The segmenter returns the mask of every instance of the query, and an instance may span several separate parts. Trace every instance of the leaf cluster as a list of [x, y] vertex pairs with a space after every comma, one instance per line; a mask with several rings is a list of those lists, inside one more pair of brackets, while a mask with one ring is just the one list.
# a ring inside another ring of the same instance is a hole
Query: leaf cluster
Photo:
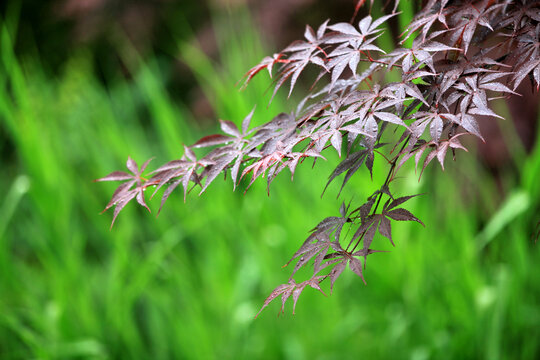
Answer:
[[[297, 166], [307, 159], [325, 159], [324, 153], [333, 149], [342, 159], [330, 175], [325, 189], [337, 178], [343, 175], [341, 190], [361, 167], [372, 173], [375, 158], [389, 165], [385, 182], [358, 207], [341, 205], [340, 215], [324, 219], [316, 226], [290, 261], [297, 260], [288, 283], [278, 286], [265, 301], [263, 308], [280, 295], [283, 305], [292, 296], [295, 306], [300, 294], [307, 285], [322, 292], [319, 283], [329, 277], [331, 291], [336, 280], [347, 267], [365, 282], [363, 273], [368, 255], [378, 252], [371, 247], [377, 232], [393, 244], [391, 221], [421, 221], [401, 205], [414, 196], [393, 197], [390, 186], [401, 166], [413, 159], [421, 174], [434, 158], [443, 169], [447, 153], [451, 150], [454, 160], [456, 149], [467, 150], [459, 140], [469, 134], [484, 141], [477, 121], [478, 116], [501, 118], [491, 107], [492, 100], [499, 97], [514, 96], [521, 81], [530, 81], [537, 92], [540, 86], [540, 2], [520, 0], [440, 1], [429, 0], [404, 31], [398, 47], [386, 53], [377, 43], [385, 29], [385, 24], [396, 16], [397, 1], [390, 13], [376, 19], [369, 15], [358, 21], [331, 23], [327, 20], [315, 30], [307, 25], [303, 40], [296, 41], [278, 53], [265, 58], [245, 74], [245, 84], [265, 69], [274, 80], [273, 97], [287, 82], [289, 96], [308, 66], [319, 70], [312, 89], [299, 103], [294, 112], [279, 114], [269, 122], [257, 127], [250, 126], [254, 111], [247, 115], [238, 127], [233, 121], [220, 120], [222, 133], [206, 136], [190, 146], [185, 146], [182, 158], [164, 164], [143, 177], [148, 161], [139, 169], [131, 158], [127, 163], [128, 172], [114, 172], [97, 181], [123, 181], [104, 210], [114, 207], [113, 223], [121, 210], [133, 199], [146, 208], [145, 189], [152, 188], [153, 196], [163, 187], [160, 210], [172, 192], [181, 184], [185, 195], [197, 187], [202, 194], [220, 173], [230, 174], [234, 189], [244, 177], [250, 185], [259, 177], [266, 177], [268, 186], [279, 173], [287, 168], [293, 178]], [[313, 277], [298, 284], [293, 278], [297, 270], [313, 262]], [[353, 236], [344, 236], [342, 230], [346, 227]], [[392, 143], [381, 141], [386, 132]], [[413, 39], [410, 48], [404, 45], [407, 39]], [[365, 2], [359, 1], [356, 11]]]

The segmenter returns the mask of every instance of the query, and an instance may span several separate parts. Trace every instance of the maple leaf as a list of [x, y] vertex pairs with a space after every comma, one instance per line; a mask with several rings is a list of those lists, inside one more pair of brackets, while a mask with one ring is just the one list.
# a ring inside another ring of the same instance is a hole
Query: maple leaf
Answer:
[[[420, 74], [425, 75], [436, 73], [435, 66], [434, 68], [433, 54], [429, 53], [445, 52], [451, 50], [461, 50], [458, 48], [452, 47], [436, 41], [431, 41], [424, 43], [420, 38], [416, 38], [413, 42], [411, 49], [403, 48], [398, 48], [386, 56], [388, 60], [388, 66], [391, 67], [399, 61], [404, 75], [418, 71], [424, 71]], [[432, 72], [427, 72], [420, 68], [424, 66], [426, 67]]]
[[[304, 266], [313, 258], [318, 254], [321, 253], [323, 258], [330, 247], [335, 247], [335, 245], [330, 241], [328, 232], [316, 232], [308, 237], [304, 243], [300, 248], [293, 256], [285, 266], [286, 266], [295, 259], [299, 258], [290, 276], [291, 280], [294, 275], [300, 268]], [[318, 266], [315, 266], [315, 273], [319, 272]], [[320, 264], [320, 260], [316, 260], [317, 264], [318, 265]]]
[[410, 135], [409, 144], [414, 145], [422, 135], [429, 124], [429, 132], [431, 139], [435, 144], [439, 143], [444, 127], [453, 121], [453, 122], [457, 122], [458, 120], [456, 116], [450, 113], [441, 112], [436, 108], [431, 109], [431, 111], [419, 111], [412, 115], [412, 118], [416, 120], [410, 125]]
[[337, 279], [343, 272], [348, 264], [351, 271], [360, 277], [365, 285], [368, 285], [363, 275], [362, 265], [360, 261], [357, 257], [363, 257], [365, 258], [369, 255], [378, 252], [387, 252], [385, 251], [374, 250], [368, 249], [370, 250], [360, 250], [352, 254], [344, 251], [341, 251], [330, 255], [332, 259], [328, 261], [327, 265], [334, 265], [328, 276], [331, 282], [330, 288], [332, 293], [334, 284]]
[[[288, 96], [290, 96], [298, 78], [308, 64], [312, 63], [326, 70], [325, 60], [321, 55], [326, 55], [320, 45], [324, 37], [328, 21], [327, 21], [320, 26], [316, 32], [309, 26], [307, 26], [304, 34], [307, 41], [295, 41], [282, 51], [282, 53], [289, 53], [288, 57], [282, 60], [278, 59], [274, 61], [284, 63], [280, 71], [272, 97], [272, 100], [280, 87], [284, 84], [287, 79], [291, 78], [289, 92]], [[258, 66], [262, 66], [269, 62], [268, 58], [265, 63]]]
[[148, 160], [139, 168], [136, 162], [129, 156], [126, 165], [131, 174], [121, 171], [115, 171], [104, 177], [94, 180], [98, 182], [105, 181], [123, 181], [128, 180], [117, 188], [108, 204], [106, 206], [103, 212], [114, 206], [115, 207], [111, 227], [111, 229], [119, 213], [132, 199], [136, 198], [138, 203], [149, 211], [150, 211], [144, 199], [144, 192], [145, 188], [144, 183], [147, 180], [141, 176], [152, 159]]
[[223, 144], [231, 144], [214, 150], [205, 156], [203, 159], [207, 164], [200, 178], [206, 178], [206, 181], [200, 192], [202, 194], [219, 174], [229, 167], [231, 168], [231, 176], [233, 183], [233, 190], [236, 188], [239, 169], [245, 154], [244, 147], [249, 144], [248, 137], [252, 134], [253, 130], [249, 131], [249, 126], [253, 116], [255, 109], [254, 107], [251, 112], [243, 119], [240, 131], [234, 122], [226, 120], [220, 120], [221, 130], [227, 135], [217, 134], [203, 137], [189, 148], [197, 148], [213, 146]]
[[245, 80], [241, 88], [245, 88], [252, 78], [256, 75], [262, 70], [267, 69], [270, 77], [272, 77], [272, 71], [273, 67], [276, 63], [280, 63], [280, 60], [283, 58], [284, 54], [280, 53], [278, 54], [274, 54], [271, 58], [270, 56], [264, 57], [262, 61], [258, 64], [249, 70], [244, 76]]
[[360, 21], [358, 25], [359, 32], [351, 25], [347, 23], [338, 23], [327, 27], [339, 33], [339, 35], [332, 37], [329, 43], [337, 43], [341, 44], [328, 54], [329, 63], [327, 67], [331, 70], [331, 86], [334, 85], [347, 66], [348, 66], [354, 75], [356, 75], [358, 65], [362, 54], [371, 61], [371, 57], [368, 51], [385, 52], [373, 43], [378, 36], [373, 36], [383, 30], [376, 28], [393, 15], [389, 15], [372, 22], [371, 16], [367, 16]]
[[505, 4], [494, 4], [489, 0], [484, 0], [477, 2], [465, 2], [452, 13], [449, 20], [449, 25], [452, 29], [449, 36], [449, 42], [455, 45], [452, 46], [462, 48], [465, 55], [468, 51], [478, 25], [482, 26], [493, 32], [493, 30], [490, 21], [494, 13], [502, 8]]
[[295, 310], [296, 304], [301, 293], [307, 285], [317, 290], [325, 295], [321, 288], [319, 284], [326, 276], [316, 276], [301, 283], [296, 283], [294, 279], [290, 279], [288, 283], [280, 285], [274, 289], [264, 302], [260, 310], [255, 316], [256, 319], [265, 307], [266, 308], [276, 297], [281, 296], [281, 303], [280, 313], [284, 313], [284, 309], [286, 301], [292, 296], [293, 298], [293, 314], [295, 314]]
[[429, 31], [436, 21], [443, 25], [447, 30], [448, 28], [446, 17], [449, 12], [445, 7], [449, 0], [444, 0], [440, 1], [432, 1], [424, 7], [424, 9], [416, 15], [411, 23], [407, 27], [405, 31], [400, 36], [404, 38], [400, 42], [401, 45], [413, 34], [421, 29], [421, 38], [422, 42], [426, 41]]
[[[512, 62], [516, 62], [514, 70], [513, 81], [514, 84], [513, 89], [515, 90], [524, 79], [529, 75], [536, 83], [536, 90], [538, 91], [540, 87], [540, 24], [537, 24], [535, 28], [530, 28], [522, 34], [517, 37], [518, 43], [517, 49], [510, 57]], [[538, 14], [540, 6], [537, 1], [536, 6], [536, 13]], [[526, 9], [523, 13], [527, 13], [531, 9]], [[522, 11], [519, 15], [523, 15]]]

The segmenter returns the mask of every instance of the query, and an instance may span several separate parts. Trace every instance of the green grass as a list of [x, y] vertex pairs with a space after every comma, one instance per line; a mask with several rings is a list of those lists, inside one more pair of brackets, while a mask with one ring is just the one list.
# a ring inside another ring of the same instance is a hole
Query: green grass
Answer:
[[[432, 165], [419, 183], [412, 169], [405, 169], [398, 185], [401, 193], [427, 193], [411, 202], [412, 210], [427, 226], [402, 222], [393, 226], [396, 248], [390, 253], [371, 256], [365, 275], [369, 286], [364, 286], [355, 275], [345, 274], [337, 282], [334, 294], [327, 298], [309, 289], [300, 299], [295, 317], [288, 305], [286, 314], [277, 319], [278, 303], [270, 305], [257, 320], [252, 319], [270, 290], [287, 280], [290, 269], [280, 269], [321, 218], [336, 214], [341, 200], [336, 200], [337, 184], [320, 200], [320, 194], [336, 160], [335, 156], [313, 169], [301, 166], [292, 183], [285, 173], [276, 180], [267, 198], [264, 181], [258, 181], [245, 196], [240, 192], [233, 193], [230, 181], [217, 182], [200, 198], [192, 194], [184, 205], [181, 192], [172, 195], [158, 219], [131, 204], [125, 209], [110, 232], [111, 213], [99, 215], [115, 186], [91, 181], [123, 166], [128, 155], [141, 162], [154, 155], [158, 164], [180, 156], [183, 143], [189, 144], [212, 129], [200, 129], [184, 106], [172, 102], [163, 85], [166, 79], [154, 60], [137, 61], [134, 81], [116, 80], [106, 88], [94, 77], [87, 53], [75, 54], [61, 76], [55, 79], [42, 70], [36, 59], [19, 59], [14, 55], [10, 39], [14, 37], [15, 25], [1, 23], [0, 134], [5, 161], [0, 186], [0, 276], [0, 358], [5, 359], [214, 359], [449, 359], [462, 358], [497, 359], [535, 359], [540, 355], [540, 249], [530, 238], [539, 215], [540, 146], [515, 164], [521, 179], [508, 178], [502, 196], [493, 179], [479, 167], [474, 154], [459, 153], [458, 163], [448, 162], [446, 172]], [[225, 17], [219, 18], [221, 53], [217, 64], [191, 45], [179, 44], [179, 56], [189, 63], [218, 116], [238, 122], [257, 104], [256, 120], [262, 122], [277, 112], [294, 107], [279, 97], [267, 111], [267, 82], [262, 77], [242, 93], [233, 87], [246, 70], [264, 55], [247, 20], [240, 24], [240, 33], [233, 33]], [[363, 200], [384, 178], [383, 171], [376, 171], [373, 183], [364, 172], [350, 183], [343, 199]], [[376, 238], [379, 249], [389, 249], [387, 240]], [[153, 201], [154, 215], [159, 201]]]

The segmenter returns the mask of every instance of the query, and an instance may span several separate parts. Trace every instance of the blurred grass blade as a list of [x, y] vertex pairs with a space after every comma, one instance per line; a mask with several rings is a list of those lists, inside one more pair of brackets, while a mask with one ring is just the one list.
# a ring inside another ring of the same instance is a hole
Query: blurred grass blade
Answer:
[[21, 199], [28, 191], [30, 187], [30, 182], [27, 176], [23, 175], [19, 175], [13, 182], [10, 188], [5, 197], [1, 208], [0, 209], [0, 239], [2, 239], [7, 227], [10, 222], [17, 207]]
[[478, 250], [482, 249], [490, 243], [504, 228], [508, 226], [518, 218], [526, 211], [527, 211], [530, 205], [530, 197], [528, 193], [522, 190], [516, 190], [510, 194], [495, 214], [491, 218], [480, 234], [478, 235], [477, 240]]

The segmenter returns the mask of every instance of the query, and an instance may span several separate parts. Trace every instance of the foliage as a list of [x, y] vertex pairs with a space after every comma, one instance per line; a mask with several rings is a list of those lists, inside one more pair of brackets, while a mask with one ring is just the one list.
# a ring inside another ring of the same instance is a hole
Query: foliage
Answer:
[[[244, 177], [250, 177], [248, 187], [259, 177], [267, 177], [267, 188], [280, 172], [287, 169], [294, 175], [298, 165], [308, 159], [325, 159], [324, 152], [332, 148], [343, 158], [330, 176], [326, 187], [344, 173], [341, 190], [363, 166], [372, 175], [376, 154], [388, 167], [386, 178], [362, 205], [341, 205], [339, 216], [325, 218], [313, 230], [289, 262], [298, 259], [288, 283], [278, 286], [265, 301], [261, 310], [280, 295], [283, 303], [292, 296], [295, 305], [300, 294], [307, 285], [319, 290], [321, 281], [330, 278], [330, 289], [347, 266], [365, 282], [363, 272], [368, 256], [379, 251], [371, 248], [377, 232], [393, 244], [392, 221], [421, 221], [408, 210], [400, 206], [416, 195], [396, 196], [391, 189], [399, 169], [412, 158], [421, 174], [435, 157], [442, 168], [449, 150], [455, 159], [457, 149], [467, 150], [461, 142], [462, 136], [471, 135], [483, 140], [476, 118], [482, 116], [501, 118], [490, 106], [490, 101], [499, 96], [515, 96], [519, 84], [529, 78], [536, 90], [540, 88], [540, 1], [428, 1], [402, 34], [401, 46], [411, 37], [413, 45], [399, 47], [387, 53], [376, 44], [385, 23], [396, 15], [397, 3], [391, 13], [376, 19], [368, 15], [355, 24], [325, 22], [315, 30], [307, 25], [303, 41], [294, 42], [279, 53], [265, 58], [246, 74], [246, 83], [265, 68], [275, 81], [273, 96], [289, 80], [289, 96], [300, 77], [309, 66], [320, 70], [311, 91], [299, 104], [294, 112], [279, 114], [269, 122], [256, 127], [250, 126], [254, 111], [245, 116], [239, 128], [233, 121], [221, 120], [222, 134], [206, 136], [185, 149], [181, 159], [171, 161], [150, 172], [148, 180], [141, 175], [149, 161], [139, 169], [131, 157], [126, 165], [133, 174], [114, 172], [98, 181], [128, 180], [117, 188], [105, 210], [114, 207], [113, 222], [125, 205], [133, 199], [148, 209], [144, 197], [146, 189], [154, 189], [153, 195], [164, 186], [160, 209], [173, 191], [182, 184], [185, 196], [198, 185], [202, 194], [221, 172], [230, 174], [235, 188]], [[307, 281], [297, 283], [292, 276], [313, 259], [313, 274]], [[400, 81], [384, 82], [389, 74], [398, 75]], [[194, 150], [201, 148], [212, 148], [199, 157]], [[317, 90], [316, 86], [324, 77], [329, 81]]]
[[[116, 183], [91, 184], [88, 179], [107, 172], [128, 155], [137, 160], [153, 155], [158, 159], [173, 159], [182, 141], [191, 144], [209, 130], [193, 121], [185, 105], [171, 98], [165, 85], [171, 81], [165, 58], [155, 53], [133, 70], [134, 78], [108, 78], [105, 86], [96, 72], [89, 52], [73, 54], [59, 77], [40, 62], [39, 53], [29, 57], [14, 54], [8, 39], [14, 39], [13, 22], [0, 24], [2, 34], [0, 68], [0, 130], [4, 176], [0, 178], [1, 207], [0, 230], [0, 359], [58, 358], [125, 359], [287, 359], [333, 358], [539, 359], [540, 248], [530, 240], [540, 207], [540, 143], [528, 154], [521, 149], [513, 122], [499, 122], [511, 157], [497, 179], [476, 160], [476, 145], [470, 144], [470, 154], [445, 165], [445, 173], [430, 165], [417, 182], [412, 162], [399, 169], [403, 180], [394, 182], [394, 192], [425, 195], [406, 201], [406, 207], [426, 224], [426, 229], [403, 222], [392, 222], [393, 239], [400, 251], [370, 257], [365, 276], [370, 286], [365, 288], [352, 271], [344, 271], [330, 296], [322, 301], [317, 291], [304, 291], [295, 316], [275, 317], [281, 299], [253, 320], [267, 292], [286, 280], [288, 268], [279, 268], [297, 249], [309, 229], [339, 208], [338, 186], [329, 186], [322, 202], [319, 197], [337, 158], [335, 151], [314, 168], [299, 166], [294, 181], [279, 175], [272, 184], [272, 197], [266, 198], [263, 181], [257, 181], [244, 197], [242, 186], [234, 193], [230, 182], [216, 180], [203, 197], [190, 197], [188, 207], [181, 200], [183, 191], [175, 191], [157, 221], [150, 221], [145, 208], [127, 205], [111, 232], [109, 216], [95, 216], [109, 199]], [[238, 27], [250, 20], [246, 13], [216, 13], [216, 30], [222, 50], [216, 67], [202, 52], [182, 49], [182, 58], [188, 58], [215, 112], [229, 119], [243, 119], [255, 104], [262, 110], [269, 99], [261, 96], [269, 84], [266, 76], [255, 77], [247, 92], [231, 91], [236, 81], [265, 54], [252, 27]], [[369, 176], [353, 176], [341, 194], [347, 200], [385, 181], [384, 161], [375, 161], [372, 181]], [[265, 121], [266, 116], [285, 106], [281, 90], [267, 111], [257, 111], [253, 121]], [[299, 284], [309, 272], [305, 267], [294, 275]], [[384, 238], [376, 248], [390, 251], [391, 243]], [[154, 213], [160, 201], [147, 201]], [[328, 296], [329, 280], [320, 286]], [[316, 321], [317, 337], [310, 330]], [[494, 104], [504, 111], [503, 102]]]

